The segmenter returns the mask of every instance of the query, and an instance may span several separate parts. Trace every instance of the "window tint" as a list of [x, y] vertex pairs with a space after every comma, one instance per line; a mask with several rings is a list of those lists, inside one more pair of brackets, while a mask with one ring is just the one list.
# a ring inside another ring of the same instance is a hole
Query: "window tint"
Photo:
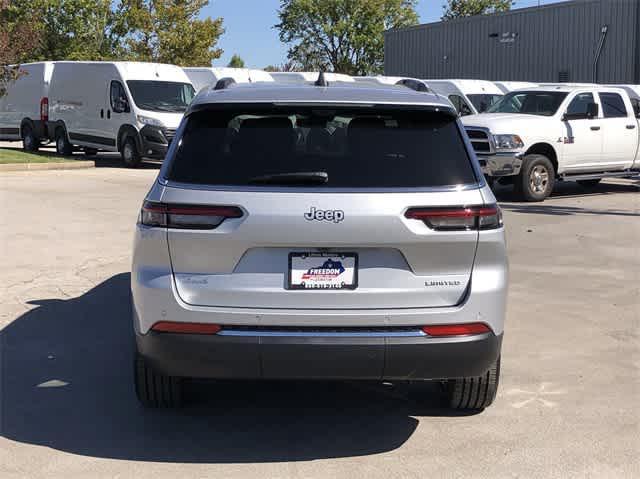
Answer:
[[544, 116], [553, 116], [556, 112], [566, 97], [568, 93], [560, 92], [550, 92], [542, 91], [530, 92], [512, 92], [506, 95], [496, 103], [487, 109], [487, 113], [517, 113]]
[[169, 168], [168, 179], [178, 182], [217, 185], [247, 186], [254, 177], [291, 173], [327, 172], [328, 180], [323, 186], [310, 185], [314, 187], [375, 188], [421, 187], [469, 184], [477, 181], [455, 118], [442, 113], [390, 110], [283, 107], [203, 110], [190, 115], [178, 149]]
[[640, 98], [631, 98], [631, 103], [633, 108], [634, 114], [636, 117], [640, 116]]
[[624, 102], [622, 98], [619, 94], [615, 93], [600, 93], [600, 99], [602, 104], [604, 117], [607, 118], [614, 118], [627, 117], [628, 115], [626, 107]]
[[586, 114], [588, 110], [588, 105], [595, 102], [593, 95], [590, 93], [580, 93], [572, 100], [567, 109], [567, 115]]
[[135, 104], [140, 108], [144, 110], [162, 112], [184, 112], [187, 108], [195, 95], [195, 90], [191, 84], [176, 82], [171, 82], [151, 80], [147, 81], [139, 80], [129, 80], [127, 83]]
[[111, 109], [117, 111], [118, 109], [118, 101], [124, 99], [126, 103], [126, 94], [123, 86], [120, 82], [116, 81], [112, 81], [110, 87], [110, 99]]
[[471, 109], [467, 103], [464, 98], [458, 95], [450, 95], [448, 98], [461, 116], [471, 115], [473, 113]]
[[483, 113], [490, 107], [502, 98], [503, 95], [491, 94], [471, 94], [467, 95], [469, 99], [473, 104], [476, 109], [479, 113]]

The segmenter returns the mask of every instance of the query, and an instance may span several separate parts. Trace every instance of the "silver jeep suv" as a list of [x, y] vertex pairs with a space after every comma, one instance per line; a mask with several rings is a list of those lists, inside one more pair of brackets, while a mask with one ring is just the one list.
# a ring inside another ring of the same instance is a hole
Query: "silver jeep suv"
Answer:
[[333, 84], [326, 86], [302, 85], [236, 85], [200, 92], [185, 115], [157, 179], [143, 202], [136, 230], [131, 280], [136, 347], [135, 374], [137, 396], [145, 406], [178, 406], [185, 378], [381, 380], [390, 381], [441, 381], [450, 407], [481, 410], [493, 402], [498, 384], [508, 273], [501, 211], [479, 168], [471, 145], [451, 105], [440, 97], [402, 87], [361, 87]]

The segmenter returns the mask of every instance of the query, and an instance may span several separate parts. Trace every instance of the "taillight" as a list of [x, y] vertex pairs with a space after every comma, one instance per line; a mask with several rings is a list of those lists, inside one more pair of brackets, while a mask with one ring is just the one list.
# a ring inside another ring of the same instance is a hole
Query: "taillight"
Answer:
[[503, 225], [501, 209], [496, 204], [484, 206], [448, 207], [413, 207], [406, 211], [405, 217], [409, 219], [414, 219], [423, 221], [429, 227], [436, 230], [482, 230], [499, 228]]
[[243, 211], [239, 208], [235, 206], [213, 206], [191, 205], [182, 205], [145, 202], [141, 211], [140, 219], [140, 223], [147, 226], [164, 227], [182, 229], [200, 229], [204, 230], [217, 228], [226, 218], [239, 218], [243, 216]]
[[188, 334], [217, 334], [222, 328], [221, 326], [216, 324], [198, 323], [163, 321], [161, 321], [154, 324], [151, 329], [157, 332], [171, 333]]
[[433, 325], [421, 327], [423, 331], [430, 336], [438, 337], [453, 336], [464, 336], [482, 334], [491, 332], [490, 327], [484, 323], [468, 323], [464, 324]]
[[48, 98], [46, 97], [42, 97], [40, 103], [40, 119], [45, 122], [48, 121], [49, 113], [49, 109]]

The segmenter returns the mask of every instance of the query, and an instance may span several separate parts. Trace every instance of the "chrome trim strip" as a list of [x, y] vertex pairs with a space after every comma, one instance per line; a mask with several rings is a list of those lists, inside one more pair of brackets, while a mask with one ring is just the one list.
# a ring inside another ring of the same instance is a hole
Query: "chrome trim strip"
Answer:
[[316, 331], [298, 331], [276, 330], [245, 330], [223, 329], [216, 334], [219, 336], [254, 337], [258, 336], [267, 337], [301, 337], [316, 338], [320, 337], [333, 338], [347, 338], [351, 337], [358, 338], [373, 338], [396, 337], [425, 337], [428, 335], [421, 330], [391, 331], [386, 332], [380, 331], [361, 332], [357, 331], [341, 331], [343, 332], [331, 331], [324, 332]]
[[207, 191], [236, 192], [282, 193], [286, 192], [293, 193], [308, 193], [312, 194], [333, 193], [363, 194], [380, 193], [399, 193], [444, 192], [455, 192], [479, 189], [483, 186], [478, 183], [432, 187], [406, 188], [352, 188], [338, 187], [330, 188], [306, 187], [282, 187], [236, 186], [193, 184], [177, 182], [169, 180], [159, 175], [157, 182], [163, 186], [172, 188]]

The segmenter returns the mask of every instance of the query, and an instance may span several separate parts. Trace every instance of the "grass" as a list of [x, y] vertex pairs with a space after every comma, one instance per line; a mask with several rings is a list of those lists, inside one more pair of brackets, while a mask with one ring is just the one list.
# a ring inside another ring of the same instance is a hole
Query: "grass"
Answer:
[[0, 148], [0, 164], [5, 164], [16, 163], [20, 164], [29, 163], [47, 163], [70, 162], [77, 160], [69, 157], [62, 157], [54, 153], [48, 152], [37, 152], [33, 153], [13, 148]]

